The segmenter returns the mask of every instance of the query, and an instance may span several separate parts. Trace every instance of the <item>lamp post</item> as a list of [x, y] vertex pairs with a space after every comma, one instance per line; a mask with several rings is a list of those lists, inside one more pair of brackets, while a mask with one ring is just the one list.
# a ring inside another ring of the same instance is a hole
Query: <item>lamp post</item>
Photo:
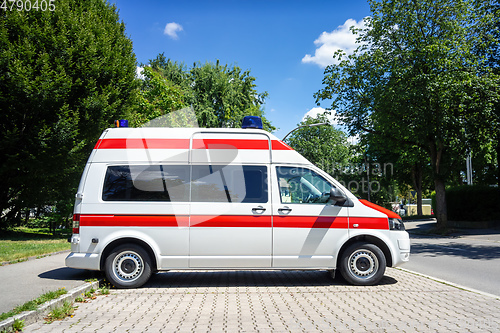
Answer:
[[324, 123], [318, 123], [303, 125], [297, 127], [292, 130], [283, 137], [282, 141], [286, 141], [284, 140], [293, 132], [298, 129], [305, 127], [312, 127], [324, 125], [331, 125], [327, 122], [322, 122]]
[[473, 183], [472, 177], [473, 173], [472, 168], [472, 155], [470, 151], [466, 159], [467, 177], [467, 183], [468, 185], [472, 185]]

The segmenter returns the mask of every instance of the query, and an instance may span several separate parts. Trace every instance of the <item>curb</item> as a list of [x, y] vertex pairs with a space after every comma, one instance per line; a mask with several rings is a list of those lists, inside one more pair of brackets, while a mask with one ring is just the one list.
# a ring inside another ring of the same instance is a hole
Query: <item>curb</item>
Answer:
[[441, 283], [451, 286], [458, 289], [478, 294], [487, 297], [493, 298], [499, 300], [500, 300], [500, 296], [492, 294], [475, 289], [461, 285], [445, 280], [427, 275], [400, 267], [397, 267], [396, 269], [410, 273], [419, 276], [435, 281]]
[[43, 320], [46, 315], [53, 309], [62, 305], [66, 301], [68, 300], [72, 302], [83, 293], [88, 291], [93, 288], [97, 290], [102, 279], [92, 282], [88, 282], [78, 287], [71, 289], [68, 293], [63, 295], [56, 299], [47, 302], [39, 306], [37, 310], [29, 311], [24, 312], [9, 318], [1, 322], [0, 323], [0, 332], [4, 331], [9, 332], [15, 320], [24, 320], [24, 326], [27, 326], [39, 321]]

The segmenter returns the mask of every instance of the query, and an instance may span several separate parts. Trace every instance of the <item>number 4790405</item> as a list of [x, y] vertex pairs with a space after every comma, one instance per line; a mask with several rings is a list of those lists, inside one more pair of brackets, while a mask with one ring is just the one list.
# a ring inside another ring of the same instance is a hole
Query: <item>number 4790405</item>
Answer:
[[1, 10], [10, 11], [16, 10], [19, 11], [32, 11], [30, 10], [39, 11], [55, 11], [55, 0], [0, 0], [1, 3], [0, 8]]

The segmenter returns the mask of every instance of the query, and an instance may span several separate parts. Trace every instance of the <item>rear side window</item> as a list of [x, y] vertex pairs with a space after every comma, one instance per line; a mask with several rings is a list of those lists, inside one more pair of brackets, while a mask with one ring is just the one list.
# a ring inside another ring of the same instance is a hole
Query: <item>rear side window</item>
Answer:
[[189, 165], [127, 165], [125, 166], [109, 166], [106, 173], [102, 197], [103, 201], [173, 201], [181, 202], [189, 201]]
[[268, 202], [268, 193], [267, 170], [267, 166], [216, 165], [196, 165], [192, 167], [192, 195], [191, 197], [193, 202], [222, 202], [245, 203], [264, 203]]

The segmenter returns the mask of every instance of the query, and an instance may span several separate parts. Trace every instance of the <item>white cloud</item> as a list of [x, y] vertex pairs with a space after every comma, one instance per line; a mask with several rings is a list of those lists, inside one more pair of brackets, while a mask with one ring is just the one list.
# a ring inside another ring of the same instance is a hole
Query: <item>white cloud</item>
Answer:
[[146, 77], [142, 74], [144, 67], [141, 67], [137, 66], [136, 69], [136, 77], [142, 80], [146, 79], [144, 78]]
[[352, 145], [355, 145], [359, 143], [360, 139], [360, 138], [359, 134], [357, 134], [353, 136], [349, 136], [347, 139], [347, 142]]
[[167, 23], [164, 30], [164, 34], [167, 35], [173, 39], [176, 40], [179, 38], [177, 34], [177, 32], [183, 31], [183, 27], [180, 24], [173, 22], [169, 23]]
[[304, 115], [302, 119], [303, 122], [305, 120], [307, 116], [314, 118], [319, 114], [324, 114], [325, 112], [329, 112], [331, 114], [325, 114], [327, 118], [332, 125], [338, 125], [338, 122], [335, 117], [335, 111], [333, 110], [327, 110], [321, 107], [314, 107], [306, 113]]
[[361, 29], [365, 28], [363, 20], [357, 22], [353, 19], [347, 19], [343, 25], [339, 26], [331, 32], [323, 32], [313, 43], [318, 46], [314, 55], [306, 54], [302, 59], [302, 63], [314, 63], [322, 67], [325, 67], [338, 61], [332, 57], [337, 50], [343, 50], [345, 53], [350, 54], [360, 45], [355, 43], [358, 35], [355, 35], [351, 32], [350, 27], [361, 28]]

